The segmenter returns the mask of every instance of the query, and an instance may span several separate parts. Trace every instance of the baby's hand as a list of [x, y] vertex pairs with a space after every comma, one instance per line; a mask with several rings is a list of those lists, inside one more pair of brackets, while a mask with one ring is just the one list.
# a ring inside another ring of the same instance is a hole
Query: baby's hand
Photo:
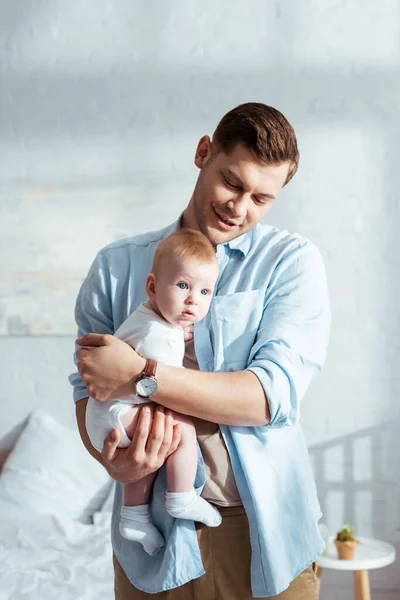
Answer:
[[190, 341], [193, 339], [194, 333], [194, 326], [195, 325], [191, 324], [184, 328], [184, 340], [185, 342]]

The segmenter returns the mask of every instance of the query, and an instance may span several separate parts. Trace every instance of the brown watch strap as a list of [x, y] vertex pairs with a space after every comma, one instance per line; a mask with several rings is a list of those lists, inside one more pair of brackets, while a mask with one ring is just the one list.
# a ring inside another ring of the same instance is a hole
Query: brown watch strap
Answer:
[[153, 359], [147, 359], [146, 362], [142, 375], [150, 377], [155, 377], [156, 373], [157, 365], [157, 361]]

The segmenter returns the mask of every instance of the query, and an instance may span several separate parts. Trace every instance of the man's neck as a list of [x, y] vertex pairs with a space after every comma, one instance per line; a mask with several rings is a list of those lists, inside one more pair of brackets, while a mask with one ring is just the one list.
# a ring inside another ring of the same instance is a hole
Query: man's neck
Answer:
[[195, 218], [194, 212], [191, 208], [191, 207], [193, 200], [192, 198], [187, 207], [183, 213], [181, 218], [180, 225], [181, 229], [183, 227], [196, 230], [200, 230], [199, 229], [197, 222]]

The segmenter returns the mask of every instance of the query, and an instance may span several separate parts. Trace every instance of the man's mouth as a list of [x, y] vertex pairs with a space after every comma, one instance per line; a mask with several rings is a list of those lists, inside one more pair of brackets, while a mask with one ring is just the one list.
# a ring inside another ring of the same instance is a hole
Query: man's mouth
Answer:
[[213, 208], [214, 212], [216, 216], [218, 225], [223, 229], [227, 231], [232, 231], [235, 227], [239, 226], [233, 221], [232, 221], [226, 217], [225, 217], [220, 214]]

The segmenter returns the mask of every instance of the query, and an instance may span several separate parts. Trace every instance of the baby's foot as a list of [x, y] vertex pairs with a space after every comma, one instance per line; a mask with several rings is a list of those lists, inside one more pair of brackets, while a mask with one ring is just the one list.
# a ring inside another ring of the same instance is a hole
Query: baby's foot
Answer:
[[210, 527], [216, 527], [220, 525], [222, 518], [218, 510], [211, 504], [196, 494], [193, 488], [190, 492], [176, 493], [170, 492], [166, 492], [166, 510], [173, 517], [181, 519], [188, 519], [203, 523]]
[[150, 520], [149, 505], [142, 505], [133, 507], [124, 505], [121, 509], [121, 518], [119, 528], [121, 535], [128, 540], [139, 542], [148, 554], [153, 555], [165, 544], [162, 536]]

